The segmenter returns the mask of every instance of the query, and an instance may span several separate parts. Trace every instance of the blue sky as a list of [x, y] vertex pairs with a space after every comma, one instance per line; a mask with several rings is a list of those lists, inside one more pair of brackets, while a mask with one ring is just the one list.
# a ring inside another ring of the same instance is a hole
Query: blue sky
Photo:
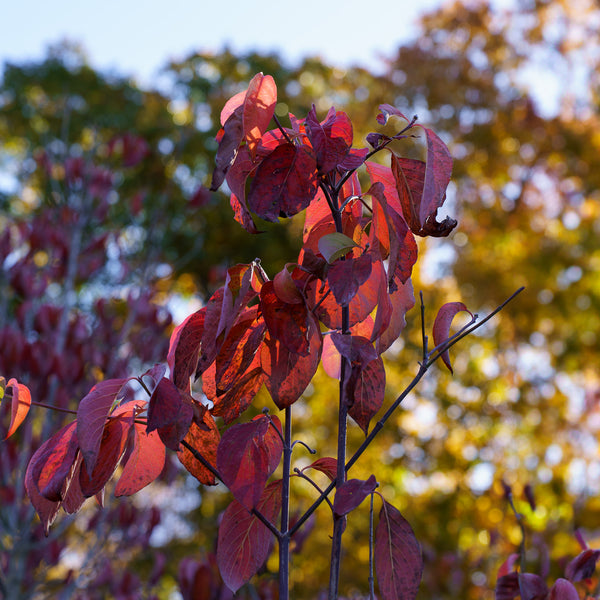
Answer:
[[400, 42], [415, 35], [414, 21], [420, 13], [439, 5], [441, 0], [395, 0], [375, 3], [362, 0], [347, 0], [336, 2], [325, 0], [300, 0], [296, 2], [255, 0], [144, 0], [23, 0], [3, 2], [0, 24], [0, 63], [39, 58], [44, 56], [47, 45], [65, 38], [83, 43], [92, 66], [135, 77], [142, 83], [150, 85], [158, 69], [170, 59], [181, 58], [193, 50], [220, 50], [226, 43], [234, 50], [276, 50], [292, 62], [307, 54], [317, 54], [340, 67], [356, 64], [376, 66], [378, 55], [391, 55]]

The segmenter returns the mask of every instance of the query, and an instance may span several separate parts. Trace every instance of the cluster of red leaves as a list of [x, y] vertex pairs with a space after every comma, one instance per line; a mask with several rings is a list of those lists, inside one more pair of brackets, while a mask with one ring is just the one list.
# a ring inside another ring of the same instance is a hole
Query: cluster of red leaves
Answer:
[[[158, 365], [136, 380], [116, 379], [99, 382], [80, 403], [77, 420], [61, 429], [34, 454], [26, 475], [27, 491], [47, 530], [60, 508], [73, 513], [88, 496], [101, 497], [105, 485], [120, 463], [124, 466], [116, 487], [116, 495], [131, 495], [155, 479], [163, 468], [166, 447], [176, 451], [181, 463], [201, 482], [210, 486], [218, 475], [235, 496], [222, 518], [216, 560], [225, 584], [234, 592], [257, 572], [271, 552], [275, 523], [281, 509], [281, 480], [268, 482], [280, 461], [284, 447], [279, 419], [263, 415], [228, 428], [221, 437], [214, 418], [220, 417], [227, 425], [244, 413], [263, 384], [279, 409], [291, 406], [302, 396], [322, 359], [328, 374], [343, 381], [348, 412], [366, 434], [372, 419], [382, 406], [385, 387], [385, 372], [381, 355], [398, 338], [405, 324], [405, 313], [415, 304], [410, 276], [418, 255], [415, 235], [447, 236], [457, 222], [448, 218], [440, 223], [435, 219], [450, 178], [452, 163], [447, 147], [435, 133], [425, 127], [426, 161], [402, 158], [391, 152], [391, 168], [367, 160], [416, 125], [409, 121], [394, 138], [372, 133], [368, 139], [374, 149], [354, 149], [352, 125], [347, 115], [332, 108], [320, 122], [313, 107], [304, 120], [289, 114], [291, 127], [270, 129], [278, 92], [272, 77], [258, 74], [246, 90], [229, 99], [222, 112], [212, 189], [227, 181], [235, 217], [249, 232], [258, 232], [253, 215], [270, 222], [306, 211], [302, 249], [298, 258], [270, 280], [258, 261], [228, 269], [226, 281], [200, 310], [192, 314], [172, 333], [166, 368]], [[392, 505], [384, 501], [375, 538], [375, 565], [383, 598], [414, 598], [423, 568], [419, 546], [409, 525]], [[333, 507], [337, 516], [347, 515], [376, 489], [375, 478], [364, 481], [351, 480], [338, 487]], [[447, 338], [453, 316], [464, 306], [447, 307], [434, 328], [436, 343]], [[335, 480], [335, 459], [322, 459], [310, 465]], [[390, 118], [407, 121], [398, 110], [383, 104], [377, 120], [383, 124]], [[355, 170], [365, 164], [372, 183], [364, 193]], [[205, 402], [201, 403], [192, 396], [191, 380], [201, 378]], [[148, 397], [140, 401], [134, 382], [145, 387]], [[125, 138], [113, 147], [125, 153], [131, 144]], [[346, 306], [349, 320], [341, 315]]]

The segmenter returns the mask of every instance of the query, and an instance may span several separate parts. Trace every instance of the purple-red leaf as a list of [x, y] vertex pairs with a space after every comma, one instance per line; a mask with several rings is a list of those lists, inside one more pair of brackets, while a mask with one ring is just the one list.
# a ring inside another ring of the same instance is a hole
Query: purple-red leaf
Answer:
[[562, 578], [558, 578], [552, 587], [548, 596], [548, 600], [579, 600], [580, 597], [574, 585], [569, 581]]
[[[468, 312], [473, 318], [473, 315], [462, 302], [451, 302], [443, 305], [439, 310], [433, 325], [433, 334], [434, 344], [438, 346], [448, 340], [451, 325], [455, 315], [461, 312]], [[449, 356], [449, 350], [445, 350], [441, 356], [442, 360], [452, 374], [453, 372]]]
[[[90, 475], [83, 467], [80, 472], [79, 482], [84, 497], [90, 497], [100, 493], [116, 469], [124, 453], [130, 428], [133, 423], [133, 419], [125, 413], [127, 405], [116, 410], [115, 415], [124, 410], [120, 415], [110, 419], [104, 427], [100, 446], [94, 468]], [[128, 404], [135, 404], [135, 401]]]
[[215, 160], [216, 165], [213, 173], [210, 190], [215, 192], [223, 182], [228, 171], [235, 159], [242, 139], [244, 135], [243, 116], [244, 108], [241, 104], [229, 115], [222, 129], [223, 134], [219, 140], [219, 144], [216, 155]]
[[416, 596], [421, 579], [423, 568], [423, 562], [419, 544], [410, 525], [394, 506], [385, 501], [379, 515], [379, 521], [375, 535], [375, 543], [374, 560], [379, 589], [383, 600], [413, 600]]
[[317, 176], [315, 156], [308, 146], [297, 146], [293, 144], [285, 143], [275, 148], [260, 164], [251, 185], [247, 201], [249, 209], [265, 220], [277, 222], [279, 217], [288, 217], [296, 214], [308, 206], [315, 195], [317, 190]]
[[530, 573], [518, 573], [519, 591], [521, 600], [543, 600], [547, 597], [548, 589], [544, 580], [538, 575]]
[[343, 112], [336, 112], [333, 106], [329, 111], [325, 120], [319, 124], [314, 104], [306, 117], [306, 131], [315, 152], [320, 173], [327, 173], [331, 171], [344, 161], [349, 152], [353, 139], [352, 125], [347, 115]]
[[160, 438], [166, 446], [175, 451], [179, 450], [179, 443], [186, 435], [193, 417], [193, 411], [191, 405], [183, 401], [181, 394], [173, 382], [164, 377], [158, 384], [152, 394], [148, 406], [147, 434], [157, 430]]
[[600, 550], [588, 548], [580, 553], [577, 557], [570, 561], [565, 570], [565, 574], [566, 578], [573, 582], [581, 581], [592, 576], [596, 568], [596, 564], [600, 556]]
[[372, 270], [372, 263], [370, 254], [366, 253], [356, 258], [350, 258], [346, 260], [336, 260], [329, 268], [327, 276], [327, 280], [337, 302], [341, 305], [348, 305], [351, 300], [355, 297], [360, 287], [368, 280]]
[[[266, 561], [272, 549], [273, 534], [257, 517], [252, 514], [239, 502], [234, 499], [225, 511], [219, 528], [217, 548], [217, 562], [221, 576], [227, 587], [235, 593], [238, 589], [252, 578]], [[257, 508], [264, 517], [274, 524], [281, 510], [281, 479], [268, 485], [262, 492]]]
[[77, 413], [77, 435], [86, 472], [90, 475], [95, 468], [106, 422], [111, 408], [121, 389], [128, 379], [109, 379], [100, 382], [94, 386], [86, 396], [80, 402]]
[[250, 509], [257, 505], [267, 480], [277, 467], [280, 461], [283, 450], [283, 444], [280, 434], [275, 429], [273, 425], [281, 432], [281, 425], [276, 415], [270, 419], [262, 414], [248, 423], [238, 424], [231, 427], [223, 434], [217, 450], [217, 468], [225, 484], [230, 490], [238, 502]]
[[380, 335], [376, 340], [376, 351], [380, 355], [388, 349], [398, 339], [406, 324], [405, 313], [415, 306], [415, 301], [412, 283], [410, 279], [404, 284], [398, 285], [396, 290], [390, 294], [390, 298], [392, 306], [392, 312], [388, 326]]
[[359, 506], [365, 498], [369, 496], [377, 487], [377, 482], [374, 475], [371, 475], [368, 480], [350, 479], [345, 482], [337, 488], [333, 504], [334, 513], [338, 516], [342, 516], [346, 515]]

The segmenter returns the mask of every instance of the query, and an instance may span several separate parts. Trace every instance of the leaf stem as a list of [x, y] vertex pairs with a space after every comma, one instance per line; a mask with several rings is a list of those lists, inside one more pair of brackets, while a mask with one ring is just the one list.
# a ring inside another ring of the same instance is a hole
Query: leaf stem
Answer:
[[290, 549], [289, 520], [290, 496], [290, 475], [292, 448], [292, 408], [289, 406], [285, 408], [285, 418], [283, 448], [282, 500], [280, 535], [278, 536], [279, 546], [279, 596], [280, 600], [289, 600], [289, 571]]

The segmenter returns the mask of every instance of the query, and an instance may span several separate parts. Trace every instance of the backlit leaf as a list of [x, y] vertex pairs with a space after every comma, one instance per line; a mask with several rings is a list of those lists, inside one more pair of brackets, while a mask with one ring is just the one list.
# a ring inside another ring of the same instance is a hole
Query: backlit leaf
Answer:
[[327, 280], [337, 302], [341, 305], [347, 305], [353, 299], [361, 285], [367, 281], [371, 273], [372, 268], [371, 255], [366, 253], [356, 258], [350, 258], [346, 260], [338, 260], [331, 264], [327, 276]]
[[314, 104], [306, 117], [306, 131], [315, 152], [320, 173], [327, 173], [331, 171], [344, 161], [351, 147], [353, 138], [352, 125], [347, 115], [343, 112], [336, 112], [332, 106], [323, 122], [319, 123]]
[[190, 392], [191, 388], [190, 379], [196, 370], [204, 326], [206, 307], [203, 308], [189, 315], [180, 325], [176, 327], [171, 335], [167, 361], [170, 371], [170, 378], [178, 388]]
[[269, 75], [264, 75], [260, 72], [251, 79], [245, 98], [243, 112], [243, 123], [244, 135], [250, 151], [251, 155], [255, 156], [257, 146], [268, 127], [273, 115], [277, 98], [277, 89], [273, 78]]
[[6, 389], [11, 391], [12, 395], [11, 402], [11, 420], [5, 439], [11, 436], [23, 422], [28, 412], [31, 405], [31, 394], [29, 388], [23, 384], [19, 383], [16, 379], [11, 378], [6, 385]]
[[[217, 448], [220, 441], [220, 434], [216, 424], [209, 412], [206, 412], [203, 416], [202, 426], [193, 421], [184, 440], [204, 457], [209, 464], [216, 468], [216, 462]], [[182, 444], [177, 454], [179, 460], [192, 476], [193, 476], [201, 483], [205, 485], [216, 485], [215, 477], [213, 473], [195, 457], [193, 453]]]
[[[468, 313], [473, 317], [471, 313], [462, 302], [451, 302], [443, 305], [439, 310], [433, 325], [433, 336], [435, 347], [448, 340], [451, 324], [456, 314], [463, 311]], [[449, 356], [449, 351], [447, 350], [442, 353], [441, 358], [452, 374], [453, 372]]]
[[575, 587], [571, 582], [562, 578], [558, 578], [552, 587], [548, 596], [548, 600], [579, 600], [580, 596]]
[[166, 449], [157, 432], [147, 433], [146, 426], [140, 423], [134, 423], [132, 428], [133, 438], [133, 447], [115, 489], [115, 496], [128, 496], [137, 492], [155, 480], [163, 470], [166, 456]]

